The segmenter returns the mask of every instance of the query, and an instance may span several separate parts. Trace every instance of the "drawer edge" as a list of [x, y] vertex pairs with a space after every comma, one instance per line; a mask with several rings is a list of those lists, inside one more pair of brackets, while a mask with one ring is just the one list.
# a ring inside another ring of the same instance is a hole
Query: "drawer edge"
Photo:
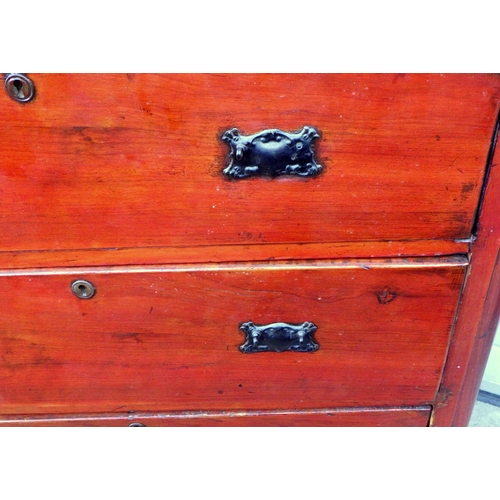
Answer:
[[68, 426], [83, 427], [106, 426], [114, 427], [131, 426], [214, 427], [251, 426], [282, 426], [286, 427], [303, 426], [322, 426], [330, 427], [340, 426], [379, 427], [428, 426], [432, 406], [422, 406], [346, 408], [299, 410], [235, 411], [146, 412], [51, 415], [0, 415], [0, 427], [59, 427]]
[[148, 265], [78, 267], [9, 269], [0, 269], [0, 277], [13, 276], [34, 276], [96, 274], [141, 273], [174, 272], [217, 271], [234, 271], [251, 269], [256, 271], [260, 270], [313, 269], [357, 269], [361, 268], [366, 270], [382, 268], [387, 269], [432, 268], [466, 267], [469, 263], [468, 257], [464, 255], [453, 255], [451, 256], [411, 258], [379, 259], [347, 259], [343, 260], [337, 259], [284, 261], [244, 262], [185, 264]]
[[51, 250], [0, 251], [0, 269], [19, 269], [37, 267], [56, 267], [99, 266], [139, 264], [146, 265], [195, 263], [207, 263], [271, 261], [281, 261], [301, 259], [385, 258], [446, 256], [469, 253], [471, 241], [465, 240], [423, 240], [310, 243], [254, 244], [242, 245], [159, 247], [110, 248]]

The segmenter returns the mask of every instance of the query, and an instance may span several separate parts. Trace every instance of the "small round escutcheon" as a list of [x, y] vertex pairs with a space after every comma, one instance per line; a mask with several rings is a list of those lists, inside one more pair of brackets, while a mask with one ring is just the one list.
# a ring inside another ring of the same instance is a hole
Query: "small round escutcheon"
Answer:
[[128, 427], [146, 427], [145, 424], [138, 422], [133, 422], [128, 425]]
[[81, 299], [89, 299], [93, 297], [96, 291], [94, 285], [88, 281], [84, 280], [75, 280], [71, 285], [71, 289], [74, 294]]
[[19, 73], [12, 73], [7, 75], [4, 81], [4, 85], [7, 93], [11, 98], [19, 102], [26, 103], [33, 99], [35, 92], [35, 88], [33, 82], [26, 75]]

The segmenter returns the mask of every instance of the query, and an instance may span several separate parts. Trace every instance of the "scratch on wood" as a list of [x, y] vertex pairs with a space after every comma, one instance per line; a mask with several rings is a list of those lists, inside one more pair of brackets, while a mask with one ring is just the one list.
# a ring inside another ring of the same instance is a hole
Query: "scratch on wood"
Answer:
[[119, 332], [115, 333], [112, 333], [112, 336], [117, 338], [124, 339], [133, 338], [136, 342], [140, 343], [144, 343], [143, 342], [139, 337], [140, 334], [135, 332], [129, 333], [130, 332], [124, 333]]
[[440, 406], [447, 406], [448, 402], [448, 399], [453, 395], [452, 391], [443, 386], [441, 386], [437, 394], [436, 399], [436, 404]]

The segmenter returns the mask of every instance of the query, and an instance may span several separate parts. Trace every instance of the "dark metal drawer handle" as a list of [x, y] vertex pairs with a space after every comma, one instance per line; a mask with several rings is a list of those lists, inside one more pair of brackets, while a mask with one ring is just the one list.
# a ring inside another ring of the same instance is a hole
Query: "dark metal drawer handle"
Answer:
[[240, 131], [236, 128], [228, 130], [222, 135], [222, 140], [228, 143], [230, 148], [230, 162], [228, 167], [223, 170], [224, 174], [231, 178], [240, 179], [255, 176], [262, 176], [275, 177], [285, 175], [295, 175], [303, 177], [316, 175], [322, 170], [322, 166], [316, 163], [314, 159], [314, 154], [311, 148], [312, 141], [320, 136], [317, 130], [309, 126], [304, 126], [301, 131], [294, 133], [289, 133], [276, 129], [265, 130], [252, 135], [241, 135]]
[[313, 336], [318, 327], [314, 323], [306, 322], [298, 325], [294, 325], [285, 323], [275, 323], [267, 325], [257, 325], [250, 321], [240, 325], [240, 329], [246, 334], [246, 340], [244, 344], [240, 346], [241, 352], [245, 353], [264, 352], [268, 351], [279, 352], [287, 351], [304, 352], [313, 352], [319, 349], [319, 345], [315, 341]]

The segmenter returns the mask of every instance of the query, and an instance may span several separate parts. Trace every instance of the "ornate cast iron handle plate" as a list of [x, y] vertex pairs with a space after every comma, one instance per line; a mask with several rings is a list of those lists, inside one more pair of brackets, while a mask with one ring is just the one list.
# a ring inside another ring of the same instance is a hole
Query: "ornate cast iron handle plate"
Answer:
[[285, 323], [275, 323], [267, 325], [257, 325], [252, 322], [246, 322], [240, 325], [240, 329], [246, 334], [246, 340], [244, 344], [240, 346], [240, 351], [244, 353], [264, 352], [268, 351], [279, 352], [287, 351], [304, 352], [313, 352], [319, 349], [319, 345], [314, 340], [313, 335], [317, 329], [316, 325], [310, 322], [305, 322], [298, 325], [293, 325]]
[[240, 131], [236, 128], [228, 130], [222, 135], [222, 140], [228, 143], [230, 148], [230, 162], [228, 167], [223, 170], [224, 175], [232, 178], [239, 179], [255, 176], [262, 176], [275, 177], [285, 175], [295, 175], [303, 177], [317, 175], [323, 167], [315, 162], [311, 144], [313, 140], [320, 137], [319, 133], [312, 127], [304, 126], [301, 131], [294, 133], [289, 133], [276, 129], [265, 130], [253, 135], [241, 135]]

